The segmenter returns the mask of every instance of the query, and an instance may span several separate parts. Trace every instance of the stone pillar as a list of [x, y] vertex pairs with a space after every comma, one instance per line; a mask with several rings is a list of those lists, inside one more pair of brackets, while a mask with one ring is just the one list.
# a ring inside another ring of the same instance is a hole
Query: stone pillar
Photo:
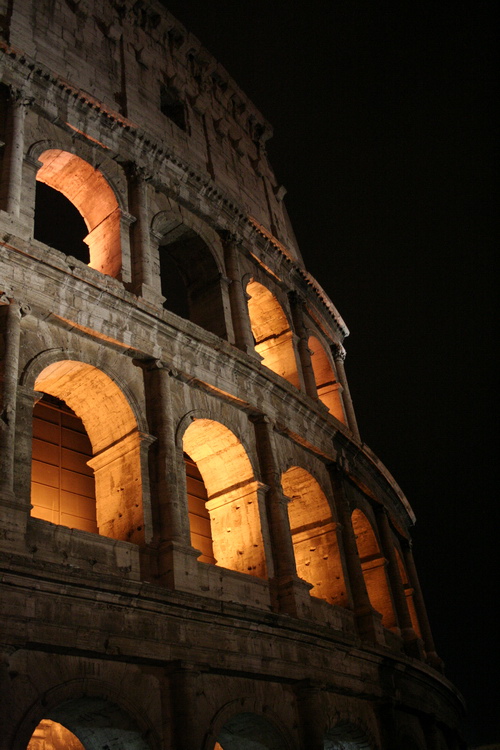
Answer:
[[303, 380], [306, 394], [317, 401], [318, 397], [316, 382], [314, 372], [312, 365], [311, 352], [308, 346], [308, 337], [304, 322], [303, 301], [296, 292], [289, 293], [290, 306], [294, 330], [297, 336], [297, 346], [300, 365], [302, 372]]
[[262, 480], [268, 487], [266, 494], [266, 512], [271, 543], [274, 573], [274, 578], [270, 583], [277, 606], [280, 610], [297, 616], [305, 615], [309, 605], [309, 595], [310, 585], [298, 578], [288, 515], [288, 502], [283, 493], [275, 453], [273, 426], [268, 418], [262, 415], [252, 419], [255, 429], [257, 450]]
[[6, 143], [4, 151], [0, 192], [2, 207], [14, 216], [18, 218], [20, 213], [24, 152], [24, 123], [27, 108], [32, 100], [26, 97], [22, 92], [11, 89], [10, 104], [8, 114], [6, 130]]
[[348, 425], [355, 438], [360, 441], [360, 436], [354, 410], [349, 388], [345, 372], [344, 363], [346, 354], [344, 348], [341, 346], [333, 346], [332, 350], [337, 372], [337, 377], [342, 387], [343, 391], [342, 397]]
[[346, 490], [347, 479], [341, 469], [335, 464], [329, 464], [329, 471], [335, 505], [342, 530], [342, 538], [345, 555], [345, 560], [358, 630], [361, 636], [373, 642], [385, 645], [385, 641], [382, 623], [382, 615], [374, 610], [370, 602], [366, 586], [351, 519], [351, 509]]
[[148, 205], [148, 191], [147, 184], [149, 177], [142, 170], [131, 164], [128, 173], [128, 182], [130, 210], [136, 220], [131, 225], [132, 265], [132, 273], [131, 292], [161, 307], [164, 300], [161, 294], [158, 280], [154, 278], [150, 237]]
[[413, 589], [413, 599], [426, 654], [426, 659], [429, 665], [443, 673], [443, 662], [436, 652], [435, 646], [424, 600], [413, 556], [412, 551], [412, 547], [411, 542], [402, 545], [402, 551], [410, 585]]
[[14, 468], [15, 446], [16, 411], [21, 325], [21, 318], [30, 312], [30, 307], [14, 300], [10, 300], [4, 295], [0, 301], [8, 303], [0, 307], [3, 320], [3, 346], [4, 352], [1, 373], [2, 390], [1, 395], [0, 430], [0, 476], [2, 483], [1, 496], [6, 499], [14, 500]]
[[321, 687], [309, 681], [305, 681], [294, 687], [299, 718], [301, 745], [302, 750], [324, 750], [324, 742], [325, 736], [323, 710], [321, 700]]
[[198, 666], [180, 661], [171, 665], [170, 680], [171, 708], [174, 727], [175, 750], [194, 750], [201, 747], [205, 730], [197, 709], [196, 697], [200, 690], [200, 671]]
[[255, 345], [251, 327], [246, 294], [242, 284], [238, 253], [239, 242], [235, 235], [225, 231], [222, 235], [224, 250], [224, 258], [226, 273], [229, 280], [229, 295], [232, 321], [236, 346], [243, 351], [250, 354], [255, 354]]
[[423, 644], [414, 631], [398, 564], [387, 511], [383, 506], [377, 506], [376, 515], [383, 554], [387, 561], [387, 572], [397, 619], [406, 652], [416, 658], [423, 658]]
[[190, 556], [196, 558], [198, 554], [191, 547], [184, 474], [184, 463], [182, 449], [176, 446], [171, 391], [171, 371], [159, 360], [150, 360], [145, 362], [137, 362], [144, 370], [147, 409], [151, 432], [156, 438], [150, 452], [152, 462], [151, 471], [153, 477], [152, 502], [154, 511], [153, 522], [155, 527], [154, 540], [158, 548], [158, 572], [160, 580], [170, 586], [175, 587], [174, 564], [173, 556], [176, 551], [185, 552]]

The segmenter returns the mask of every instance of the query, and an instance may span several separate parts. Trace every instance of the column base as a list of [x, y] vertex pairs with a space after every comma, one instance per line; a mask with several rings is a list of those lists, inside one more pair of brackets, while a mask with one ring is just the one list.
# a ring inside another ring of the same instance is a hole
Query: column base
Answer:
[[198, 593], [199, 589], [197, 560], [201, 553], [192, 547], [176, 542], [167, 542], [160, 545], [158, 552], [157, 565], [158, 570], [156, 582], [171, 589]]
[[283, 576], [270, 579], [269, 582], [273, 607], [279, 612], [303, 619], [311, 616], [311, 601], [310, 592], [312, 585], [301, 579], [296, 576]]
[[386, 646], [386, 640], [382, 623], [382, 615], [372, 608], [362, 610], [355, 611], [356, 623], [358, 631], [361, 638], [377, 645]]

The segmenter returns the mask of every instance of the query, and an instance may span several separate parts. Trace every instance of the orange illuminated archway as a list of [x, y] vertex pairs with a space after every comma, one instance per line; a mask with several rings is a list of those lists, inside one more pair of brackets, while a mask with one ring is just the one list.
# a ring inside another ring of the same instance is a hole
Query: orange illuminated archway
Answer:
[[281, 306], [276, 298], [268, 289], [258, 282], [252, 280], [247, 284], [246, 291], [249, 296], [248, 303], [248, 308], [252, 332], [255, 340], [255, 349], [262, 358], [262, 364], [291, 383], [296, 387], [300, 387], [297, 365], [293, 343], [293, 334], [288, 320]]
[[[222, 424], [209, 419], [194, 419], [185, 432], [183, 439], [184, 451], [196, 465], [207, 491], [206, 507], [209, 515], [214, 558], [216, 565], [265, 579], [267, 573], [260, 518], [258, 493], [259, 485], [254, 476], [252, 466], [244, 448], [234, 433]], [[193, 509], [191, 509], [190, 520], [192, 544], [196, 547], [196, 532], [194, 528]]]
[[386, 560], [382, 555], [372, 526], [365, 514], [360, 509], [355, 509], [352, 514], [352, 524], [356, 538], [356, 542], [368, 594], [372, 607], [382, 615], [382, 623], [386, 628], [393, 629], [397, 627], [396, 619], [391, 595], [386, 572]]
[[319, 399], [322, 401], [329, 410], [331, 414], [344, 424], [346, 424], [346, 420], [341, 397], [341, 387], [337, 380], [333, 367], [325, 350], [318, 338], [314, 336], [310, 336], [308, 342], [308, 347], [311, 353], [311, 360]]
[[399, 550], [395, 545], [395, 549], [398, 566], [403, 587], [405, 594], [413, 628], [416, 634], [421, 638], [421, 634], [420, 627], [413, 597], [413, 589], [410, 585], [406, 569]]
[[83, 241], [88, 245], [90, 258], [89, 266], [109, 276], [117, 277], [120, 273], [122, 265], [120, 230], [121, 212], [114, 192], [101, 172], [76, 155], [60, 149], [48, 149], [37, 158], [42, 164], [36, 175], [36, 179], [63, 194], [76, 208], [84, 219], [88, 232]]
[[[143, 435], [139, 432], [137, 422], [128, 401], [122, 391], [110, 377], [100, 370], [84, 362], [72, 360], [63, 360], [48, 365], [37, 377], [34, 386], [36, 390], [59, 399], [67, 405], [82, 422], [91, 444], [93, 457], [86, 463], [93, 469], [95, 480], [96, 518], [98, 533], [104, 536], [123, 541], [143, 543], [145, 539], [143, 505], [143, 480], [141, 468], [141, 447]], [[62, 478], [59, 487], [64, 502], [64, 492], [71, 491], [71, 478], [63, 461], [71, 461], [70, 451], [61, 443], [61, 456], [58, 463], [53, 461], [46, 469], [60, 472]], [[46, 518], [41, 511], [40, 483], [34, 482], [32, 488], [32, 516]], [[51, 433], [48, 427], [43, 435], [37, 432], [35, 439], [51, 443]], [[72, 527], [80, 528], [73, 522]]]
[[312, 585], [311, 595], [336, 605], [349, 606], [335, 525], [328, 501], [317, 481], [304, 469], [294, 466], [287, 470], [282, 476], [282, 485], [284, 493], [290, 500], [288, 508], [293, 545], [298, 575]]

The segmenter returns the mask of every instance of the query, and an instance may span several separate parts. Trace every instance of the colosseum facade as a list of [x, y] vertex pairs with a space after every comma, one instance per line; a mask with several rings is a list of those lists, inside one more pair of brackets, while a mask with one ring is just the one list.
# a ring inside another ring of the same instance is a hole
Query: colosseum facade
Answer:
[[1, 143], [0, 220], [1, 482], [1, 750], [320, 750], [461, 750], [462, 699], [445, 677], [435, 648], [412, 555], [413, 511], [394, 478], [360, 438], [344, 368], [346, 324], [318, 282], [307, 272], [265, 149], [272, 127], [199, 41], [154, 0], [0, 0]]

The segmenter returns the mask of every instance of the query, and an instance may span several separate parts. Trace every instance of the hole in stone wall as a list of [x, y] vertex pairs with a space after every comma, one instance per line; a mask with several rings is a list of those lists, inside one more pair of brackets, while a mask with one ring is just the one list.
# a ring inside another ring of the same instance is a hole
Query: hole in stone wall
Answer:
[[76, 258], [84, 263], [88, 264], [90, 260], [89, 248], [83, 240], [88, 235], [88, 230], [82, 216], [72, 203], [60, 192], [37, 180], [36, 188], [34, 238], [52, 247]]
[[160, 108], [161, 112], [183, 131], [186, 131], [186, 122], [185, 107], [176, 90], [170, 87], [163, 85], [160, 90]]

